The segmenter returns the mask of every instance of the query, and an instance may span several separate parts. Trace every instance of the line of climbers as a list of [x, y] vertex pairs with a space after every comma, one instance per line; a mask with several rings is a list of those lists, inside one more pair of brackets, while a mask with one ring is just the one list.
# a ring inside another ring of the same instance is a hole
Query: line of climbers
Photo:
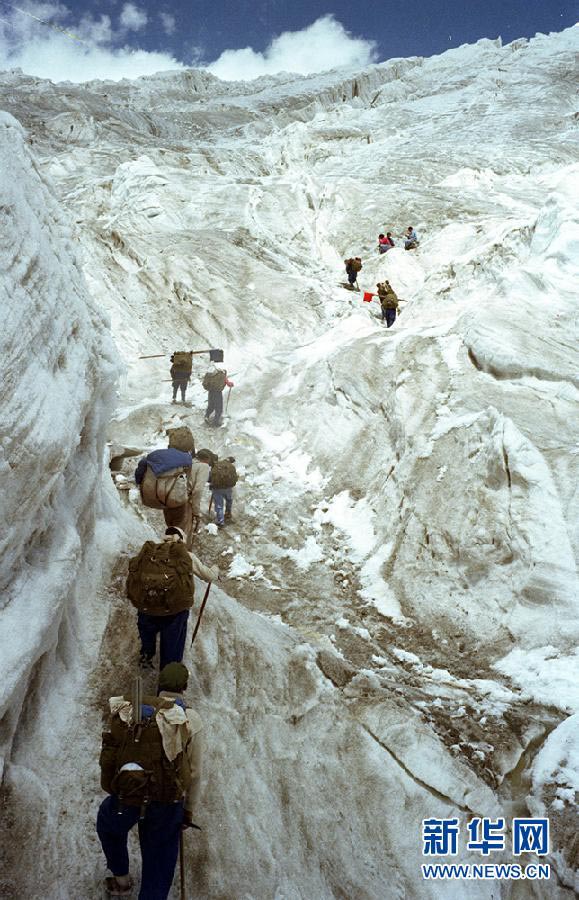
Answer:
[[184, 898], [184, 833], [187, 828], [198, 828], [193, 819], [200, 788], [202, 745], [202, 722], [198, 714], [187, 706], [183, 695], [187, 687], [189, 673], [183, 662], [190, 611], [194, 604], [194, 575], [207, 583], [190, 644], [195, 640], [212, 582], [220, 580], [218, 566], [207, 566], [190, 550], [201, 519], [201, 503], [207, 485], [211, 493], [210, 510], [213, 504], [218, 528], [231, 520], [234, 487], [238, 480], [234, 457], [222, 460], [207, 448], [196, 452], [192, 431], [186, 426], [168, 429], [169, 447], [152, 451], [139, 461], [135, 474], [144, 506], [163, 511], [166, 528], [162, 541], [145, 541], [138, 554], [130, 559], [126, 585], [127, 597], [137, 611], [137, 629], [140, 640], [140, 669], [152, 670], [159, 636], [160, 669], [157, 693], [143, 696], [140, 675], [136, 678], [132, 695], [109, 698], [110, 728], [103, 733], [100, 760], [102, 789], [109, 794], [100, 806], [97, 818], [97, 831], [111, 876], [105, 877], [105, 891], [109, 897], [130, 897], [133, 889], [127, 846], [129, 832], [137, 823], [142, 861], [139, 900], [166, 900], [170, 892], [179, 852], [181, 856], [181, 893]]
[[[394, 289], [388, 280], [384, 280], [376, 285], [378, 298], [381, 306], [381, 318], [389, 329], [394, 323], [397, 315], [399, 315], [401, 311], [399, 307], [400, 300]], [[362, 262], [360, 258], [355, 258], [352, 260], [347, 260], [346, 263], [356, 263], [360, 265], [351, 270], [357, 277], [357, 272], [361, 270], [362, 266]], [[364, 291], [364, 302], [370, 302], [376, 293]], [[360, 290], [357, 283], [355, 279], [356, 289]], [[349, 281], [353, 285], [350, 274]]]
[[[378, 298], [381, 305], [381, 317], [389, 329], [394, 324], [396, 316], [400, 314], [399, 299], [394, 289], [388, 280], [376, 284]], [[352, 257], [344, 260], [347, 278], [350, 289], [360, 291], [358, 283], [358, 274], [363, 268], [362, 259], [358, 257]], [[413, 226], [408, 226], [403, 236], [405, 250], [412, 250], [417, 248], [419, 244], [419, 238]], [[378, 250], [381, 255], [396, 246], [389, 230], [386, 235], [380, 233], [378, 237]], [[376, 293], [364, 291], [364, 302], [370, 302]]]
[[[191, 641], [195, 640], [211, 584], [220, 579], [218, 566], [207, 567], [191, 550], [201, 519], [201, 503], [208, 484], [218, 529], [231, 520], [234, 487], [238, 479], [233, 456], [221, 461], [210, 449], [195, 450], [193, 435], [187, 426], [168, 429], [169, 447], [153, 451], [141, 459], [134, 474], [144, 506], [163, 511], [166, 529], [162, 542], [146, 541], [137, 555], [128, 561], [127, 596], [137, 611], [137, 629], [140, 640], [140, 666], [152, 670], [159, 637], [160, 669], [157, 694], [142, 696], [140, 675], [136, 679], [132, 696], [116, 696], [109, 699], [110, 728], [103, 733], [100, 761], [102, 788], [108, 795], [98, 808], [97, 831], [111, 876], [105, 877], [105, 889], [109, 897], [129, 897], [134, 885], [129, 871], [128, 834], [137, 822], [143, 867], [138, 900], [167, 900], [180, 850], [181, 854], [181, 892], [184, 897], [183, 831], [194, 827], [193, 814], [199, 796], [202, 749], [202, 722], [198, 714], [187, 706], [183, 696], [190, 676], [183, 662], [189, 617], [194, 601], [194, 575], [208, 583]], [[227, 377], [221, 350], [211, 350], [210, 365], [201, 382], [209, 396], [204, 421], [219, 427], [223, 414], [223, 390], [234, 385]], [[193, 352], [176, 351], [171, 357], [171, 376], [174, 404], [179, 390], [183, 404], [191, 377]], [[399, 300], [388, 281], [377, 285], [383, 316], [389, 328], [395, 320]], [[361, 258], [346, 260], [349, 283], [357, 286], [357, 274], [362, 268]], [[408, 238], [417, 235], [410, 228]]]
[[[228, 400], [234, 384], [227, 376], [227, 372], [223, 363], [223, 351], [219, 349], [209, 350], [210, 364], [202, 379], [202, 385], [209, 395], [205, 415], [205, 422], [215, 427], [220, 427], [222, 423], [223, 411], [223, 393], [225, 386], [229, 388]], [[192, 376], [192, 359], [195, 351], [175, 351], [170, 358], [171, 363], [170, 372], [173, 394], [171, 403], [177, 403], [177, 392], [180, 391], [182, 404], [186, 403], [186, 392]]]

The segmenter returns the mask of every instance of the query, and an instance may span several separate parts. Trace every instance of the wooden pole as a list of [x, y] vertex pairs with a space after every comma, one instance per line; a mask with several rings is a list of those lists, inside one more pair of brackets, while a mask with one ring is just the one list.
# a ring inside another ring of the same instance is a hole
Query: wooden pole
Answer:
[[[166, 357], [170, 355], [169, 353], [164, 353], [160, 354], [155, 354], [151, 355], [139, 356], [138, 359], [142, 359], [159, 358]], [[215, 348], [209, 348], [204, 350], [192, 351], [185, 351], [190, 352], [194, 355], [198, 355], [211, 352], [211, 349], [217, 349]]]
[[193, 634], [191, 642], [191, 647], [193, 644], [199, 629], [202, 616], [205, 606], [207, 602], [211, 586], [211, 581], [207, 587], [201, 606], [199, 614]]

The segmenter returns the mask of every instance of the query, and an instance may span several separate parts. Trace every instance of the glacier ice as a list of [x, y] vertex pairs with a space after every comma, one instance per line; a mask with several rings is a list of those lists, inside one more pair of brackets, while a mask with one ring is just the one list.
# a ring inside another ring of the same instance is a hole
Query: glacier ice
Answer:
[[[576, 283], [579, 233], [576, 121], [570, 88], [579, 30], [506, 45], [488, 40], [428, 59], [393, 60], [365, 69], [228, 84], [201, 72], [163, 73], [134, 81], [55, 85], [14, 72], [0, 80], [0, 176], [2, 226], [2, 385], [0, 480], [5, 529], [0, 539], [3, 796], [9, 830], [2, 890], [30, 897], [97, 897], [101, 863], [92, 825], [98, 800], [98, 739], [106, 695], [128, 685], [137, 655], [134, 622], [122, 594], [126, 554], [159, 525], [126, 490], [117, 498], [106, 466], [105, 439], [138, 454], [159, 445], [170, 424], [190, 423], [200, 446], [212, 440], [223, 455], [233, 453], [246, 474], [237, 491], [235, 530], [227, 537], [202, 530], [195, 551], [232, 574], [213, 595], [194, 652], [192, 698], [206, 721], [208, 758], [202, 809], [203, 836], [188, 849], [188, 879], [196, 897], [462, 898], [465, 885], [421, 881], [420, 819], [429, 816], [469, 816], [554, 809], [554, 879], [525, 896], [570, 897], [577, 868], [571, 823], [576, 801], [579, 465]], [[175, 349], [223, 346], [235, 383], [225, 430], [202, 432], [203, 391], [195, 373], [188, 407], [170, 407], [166, 359], [138, 358]], [[384, 332], [374, 306], [341, 288], [344, 257], [363, 256], [362, 289], [388, 277], [404, 302], [396, 327]], [[422, 234], [417, 253], [374, 251], [379, 230], [401, 231], [410, 223]], [[496, 897], [497, 885], [471, 881], [468, 897]], [[523, 896], [503, 882], [501, 897]]]

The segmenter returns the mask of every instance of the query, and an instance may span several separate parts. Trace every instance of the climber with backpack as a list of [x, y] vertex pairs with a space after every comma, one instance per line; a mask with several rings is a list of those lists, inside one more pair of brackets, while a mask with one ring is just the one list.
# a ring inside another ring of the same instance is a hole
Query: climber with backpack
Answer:
[[200, 449], [193, 459], [191, 470], [190, 484], [191, 488], [190, 495], [190, 499], [192, 510], [192, 523], [193, 521], [192, 533], [197, 533], [201, 517], [201, 503], [209, 481], [211, 465], [218, 460], [217, 455], [206, 449]]
[[191, 377], [192, 369], [192, 360], [193, 352], [177, 351], [170, 357], [171, 363], [170, 373], [173, 391], [172, 404], [176, 403], [177, 391], [180, 390], [181, 394], [181, 402], [185, 404], [186, 392]]
[[[223, 352], [214, 351], [209, 368], [202, 379], [202, 386], [208, 393], [208, 403], [205, 415], [205, 423], [211, 424], [215, 427], [219, 427], [222, 423], [223, 407], [223, 390], [227, 385], [230, 389], [234, 386], [233, 382], [228, 379], [226, 370], [223, 364]], [[211, 416], [215, 416], [213, 422], [211, 422]]]
[[211, 466], [210, 485], [212, 500], [215, 510], [217, 528], [223, 528], [226, 521], [231, 521], [233, 497], [233, 488], [238, 480], [234, 456], [226, 459], [217, 461]]
[[193, 434], [187, 426], [167, 429], [169, 444], [167, 448], [153, 451], [139, 461], [135, 474], [135, 482], [139, 487], [143, 504], [150, 508], [163, 510], [165, 524], [177, 526], [185, 532], [188, 550], [192, 548], [193, 532], [193, 513], [191, 499], [192, 489], [192, 466], [195, 450]]
[[382, 320], [386, 322], [387, 328], [389, 328], [395, 323], [399, 303], [399, 299], [396, 293], [392, 287], [389, 281], [385, 281], [377, 284], [378, 295], [382, 311]]
[[[132, 894], [133, 881], [129, 871], [128, 834], [137, 822], [142, 861], [142, 870], [139, 900], [166, 900], [170, 892], [183, 833], [186, 828], [200, 829], [192, 820], [199, 796], [202, 752], [202, 720], [196, 712], [186, 706], [183, 696], [188, 680], [188, 670], [182, 663], [170, 663], [160, 672], [158, 696], [142, 696], [141, 680], [137, 677], [131, 697], [119, 696], [109, 698], [110, 730], [103, 732], [100, 757], [101, 785], [108, 795], [99, 807], [96, 828], [111, 875], [105, 879], [105, 889], [109, 897], [128, 897]], [[182, 882], [182, 897], [186, 891]]]
[[161, 543], [146, 541], [137, 555], [129, 560], [129, 568], [126, 586], [127, 597], [138, 611], [137, 625], [141, 643], [140, 663], [143, 668], [152, 668], [156, 651], [157, 635], [160, 635], [160, 670], [169, 663], [183, 660], [189, 614], [194, 602], [194, 575], [210, 584], [220, 578], [218, 566], [207, 567], [185, 547], [185, 534], [179, 527], [169, 526]]
[[357, 282], [358, 273], [362, 270], [362, 262], [361, 258], [357, 257], [355, 258], [350, 258], [344, 261], [349, 284], [353, 290], [355, 286], [359, 290]]

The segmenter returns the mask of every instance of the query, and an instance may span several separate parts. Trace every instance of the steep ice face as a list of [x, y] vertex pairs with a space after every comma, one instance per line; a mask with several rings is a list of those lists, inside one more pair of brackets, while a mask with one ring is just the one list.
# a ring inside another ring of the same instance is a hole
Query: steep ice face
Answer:
[[106, 317], [92, 302], [76, 259], [69, 225], [29, 150], [22, 127], [4, 112], [0, 119], [0, 179], [2, 222], [2, 240], [0, 249], [2, 324], [0, 339], [3, 399], [0, 415], [0, 488], [3, 525], [0, 541], [0, 656], [2, 663], [0, 714], [3, 718], [1, 756], [9, 755], [12, 738], [19, 722], [22, 704], [43, 671], [49, 669], [57, 656], [68, 665], [79, 650], [66, 641], [82, 613], [83, 595], [91, 590], [100, 570], [103, 549], [94, 532], [105, 511], [102, 471], [105, 432], [114, 402], [113, 386], [119, 371]]
[[[109, 314], [126, 370], [109, 436], [141, 452], [161, 444], [167, 424], [192, 424], [198, 442], [235, 455], [244, 477], [237, 490], [238, 525], [226, 535], [202, 531], [196, 550], [228, 572], [227, 593], [270, 620], [266, 622], [219, 596], [197, 646], [195, 695], [215, 746], [204, 804], [211, 838], [192, 871], [207, 896], [233, 895], [238, 885], [261, 896], [332, 897], [428, 896], [418, 878], [419, 816], [489, 814], [520, 812], [549, 809], [552, 784], [563, 769], [570, 792], [576, 772], [562, 760], [561, 747], [574, 747], [575, 716], [559, 734], [558, 721], [577, 707], [579, 613], [577, 570], [578, 473], [576, 281], [579, 227], [575, 112], [570, 87], [579, 30], [504, 46], [489, 40], [430, 59], [393, 60], [360, 72], [226, 84], [192, 71], [119, 84], [51, 85], [14, 75], [4, 97], [27, 128], [40, 171], [50, 177], [74, 233], [92, 299]], [[223, 345], [235, 385], [224, 432], [202, 432], [203, 391], [196, 362], [190, 409], [168, 406], [168, 362], [139, 355]], [[111, 588], [111, 616], [95, 678], [104, 696], [129, 679], [135, 654], [134, 626], [118, 593], [120, 582]], [[378, 322], [376, 306], [342, 289], [344, 257], [363, 256], [362, 289], [388, 277], [403, 300], [402, 314], [389, 332]], [[86, 736], [70, 748], [87, 796], [99, 793], [94, 766], [98, 711], [83, 711]], [[24, 747], [49, 728], [28, 722], [14, 764], [13, 783], [24, 789], [29, 771], [52, 770], [48, 752], [34, 760]], [[555, 861], [567, 885], [574, 876], [570, 795], [565, 793]], [[328, 815], [336, 797], [343, 798], [344, 819], [355, 823], [350, 845]], [[241, 872], [244, 856], [236, 841], [240, 825], [250, 836], [255, 876]], [[421, 235], [419, 251], [405, 253], [399, 235], [411, 223]], [[554, 731], [530, 782], [525, 766], [548, 730]], [[382, 257], [376, 255], [376, 234], [393, 230], [398, 246]], [[81, 895], [90, 880], [81, 862], [69, 881]], [[49, 809], [56, 817], [72, 793], [65, 785]], [[92, 838], [84, 822], [78, 839], [89, 854]], [[43, 884], [51, 884], [51, 860], [42, 863]], [[566, 896], [552, 881], [543, 897]], [[22, 830], [33, 827], [32, 802]], [[443, 896], [465, 896], [459, 884]]]

